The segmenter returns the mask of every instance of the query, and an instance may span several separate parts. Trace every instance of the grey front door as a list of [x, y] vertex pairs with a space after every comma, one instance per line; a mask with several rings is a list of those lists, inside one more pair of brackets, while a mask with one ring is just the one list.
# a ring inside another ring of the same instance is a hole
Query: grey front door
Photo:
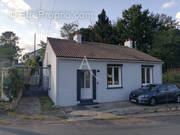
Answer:
[[96, 99], [96, 70], [91, 70], [93, 71], [87, 70], [77, 70], [77, 99], [78, 101], [87, 100], [91, 100]]
[[86, 100], [93, 99], [93, 93], [92, 80], [92, 76], [91, 71], [87, 70], [83, 71], [82, 72], [81, 78], [82, 76], [81, 81], [81, 85], [82, 83], [81, 88], [81, 100]]

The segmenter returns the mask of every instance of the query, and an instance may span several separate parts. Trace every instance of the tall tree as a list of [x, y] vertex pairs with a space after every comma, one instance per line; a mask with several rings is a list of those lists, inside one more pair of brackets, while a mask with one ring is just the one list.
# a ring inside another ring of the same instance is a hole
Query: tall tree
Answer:
[[150, 54], [158, 58], [162, 59], [165, 63], [165, 69], [173, 67], [180, 67], [180, 60], [179, 62], [180, 54], [180, 30], [171, 28], [171, 29], [166, 30], [162, 30], [155, 34], [152, 46], [152, 51], [151, 49]]
[[94, 26], [93, 29], [92, 29], [95, 35], [95, 41], [105, 43], [112, 43], [113, 40], [112, 39], [113, 30], [111, 22], [109, 18], [108, 16], [107, 18], [106, 11], [103, 9], [101, 13], [98, 16], [98, 20]]
[[115, 35], [116, 44], [118, 44], [123, 45], [125, 40], [127, 39], [127, 35], [125, 33], [126, 31], [123, 20], [120, 18], [119, 17], [116, 24], [113, 28], [115, 33], [114, 37]]
[[70, 24], [65, 23], [63, 27], [62, 27], [60, 32], [62, 37], [66, 39], [72, 40], [73, 39], [73, 35], [75, 31], [76, 32], [78, 28], [78, 25], [74, 23], [70, 23]]
[[145, 52], [149, 52], [148, 51], [150, 48], [151, 43], [150, 43], [152, 40], [152, 32], [151, 21], [149, 17], [149, 10], [146, 10], [142, 11], [142, 6], [140, 5], [133, 5], [133, 6], [128, 9], [129, 10], [124, 10], [122, 14], [122, 19], [119, 19], [117, 23], [117, 28], [121, 33], [120, 38], [122, 38], [121, 41], [124, 40], [126, 40], [130, 38], [133, 42], [133, 47], [135, 47], [140, 50]]
[[95, 41], [96, 37], [95, 38], [95, 34], [93, 30], [93, 26], [89, 26], [88, 28], [82, 28], [77, 32], [80, 32], [82, 35], [82, 40], [84, 41], [88, 41], [92, 42]]
[[170, 16], [168, 16], [164, 14], [151, 14], [151, 17], [157, 20], [153, 21], [157, 23], [155, 24], [159, 27], [155, 27], [159, 29], [156, 30], [165, 30], [172, 29], [176, 29], [176, 28], [178, 24], [176, 20], [175, 20]]
[[0, 44], [4, 46], [12, 45], [13, 46], [17, 45], [19, 39], [16, 35], [16, 34], [10, 31], [9, 31], [2, 33], [2, 35], [0, 37]]
[[41, 40], [40, 43], [41, 44], [37, 44], [41, 47], [40, 50], [41, 48], [40, 53], [40, 57], [43, 58], [44, 56], [45, 51], [47, 44], [46, 42], [45, 44], [45, 42]]
[[20, 52], [23, 50], [17, 45], [19, 40], [19, 39], [16, 35], [16, 34], [10, 31], [9, 31], [2, 33], [2, 35], [0, 37], [0, 50], [2, 54], [2, 55], [7, 56], [12, 59], [18, 59], [20, 56]]
[[136, 47], [137, 49], [142, 51], [146, 53], [150, 53], [149, 52], [152, 48], [152, 44], [154, 36], [154, 34], [155, 34], [161, 30], [167, 30], [172, 28], [176, 28], [177, 24], [175, 20], [172, 19], [172, 17], [167, 16], [163, 14], [154, 14], [152, 13], [150, 14], [149, 10], [142, 10], [142, 6], [140, 5], [133, 5], [128, 9], [123, 11], [122, 16], [117, 22], [116, 29], [118, 38], [120, 43], [130, 38], [133, 42], [133, 47]]

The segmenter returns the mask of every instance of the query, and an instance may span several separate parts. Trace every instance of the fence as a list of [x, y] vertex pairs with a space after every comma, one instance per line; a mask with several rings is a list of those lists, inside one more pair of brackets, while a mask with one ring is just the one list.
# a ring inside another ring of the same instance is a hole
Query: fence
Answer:
[[23, 80], [25, 88], [26, 89], [31, 89], [35, 87], [37, 88], [35, 89], [41, 90], [39, 89], [43, 90], [41, 89], [46, 90], [48, 90], [49, 86], [49, 72], [48, 68], [37, 68], [35, 69], [27, 67], [25, 67], [20, 69], [24, 70], [23, 71]]
[[167, 72], [175, 72], [180, 73], [180, 68], [169, 68], [168, 67]]
[[[26, 96], [31, 96], [48, 95], [49, 83], [49, 69], [47, 68], [38, 68], [34, 69], [29, 67], [19, 67], [14, 69], [18, 70], [18, 74], [20, 75], [20, 78], [22, 82], [23, 88], [23, 95]], [[11, 68], [1, 68], [0, 71], [0, 94], [1, 92], [0, 98], [1, 96], [3, 100], [8, 100], [8, 99], [4, 93], [5, 90], [8, 85], [9, 80], [8, 79], [8, 70]], [[16, 80], [16, 79], [17, 78], [13, 79]]]
[[22, 70], [23, 74], [23, 81], [24, 87], [23, 92], [23, 96], [42, 96], [40, 95], [44, 96], [48, 95], [49, 83], [49, 72], [48, 68], [40, 67], [38, 68], [24, 67], [19, 68]]

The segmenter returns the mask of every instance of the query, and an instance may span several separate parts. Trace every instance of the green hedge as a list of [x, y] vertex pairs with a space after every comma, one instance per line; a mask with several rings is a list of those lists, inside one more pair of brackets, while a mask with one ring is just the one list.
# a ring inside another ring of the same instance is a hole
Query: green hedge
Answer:
[[16, 98], [17, 98], [19, 94], [22, 89], [23, 85], [21, 73], [18, 69], [14, 68], [9, 68], [7, 72], [8, 72], [7, 76], [4, 76], [3, 83], [4, 89], [3, 87], [4, 92], [9, 99], [11, 101]]
[[163, 74], [163, 82], [166, 83], [180, 83], [180, 73], [172, 72], [167, 72]]

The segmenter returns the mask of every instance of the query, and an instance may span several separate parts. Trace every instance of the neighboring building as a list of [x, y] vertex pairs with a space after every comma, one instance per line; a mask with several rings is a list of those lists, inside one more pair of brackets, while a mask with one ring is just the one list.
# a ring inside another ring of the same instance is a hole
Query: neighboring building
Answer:
[[28, 53], [29, 59], [31, 59], [37, 56], [40, 56], [41, 50], [42, 49], [37, 49], [39, 50], [36, 50], [32, 52]]
[[41, 53], [41, 49], [37, 49], [39, 50], [36, 50], [32, 52], [25, 54], [23, 57], [25, 61], [29, 59], [33, 59], [34, 57], [42, 55], [39, 53]]
[[[44, 72], [44, 76], [45, 75], [49, 74], [50, 78], [49, 83], [49, 95], [53, 101], [57, 106], [67, 106], [76, 105], [80, 103], [89, 103], [96, 102], [100, 103], [105, 102], [119, 101], [128, 100], [129, 93], [133, 90], [138, 88], [142, 86], [142, 84], [154, 83], [158, 84], [162, 84], [162, 61], [158, 59], [137, 50], [129, 47], [133, 45], [127, 44], [133, 42], [126, 42], [125, 45], [127, 46], [122, 46], [99, 43], [89, 42], [82, 42], [80, 33], [75, 36], [74, 40], [66, 40], [51, 38], [47, 38], [47, 45], [44, 60], [44, 67], [49, 67], [49, 73]], [[85, 58], [86, 56], [87, 60]]]

